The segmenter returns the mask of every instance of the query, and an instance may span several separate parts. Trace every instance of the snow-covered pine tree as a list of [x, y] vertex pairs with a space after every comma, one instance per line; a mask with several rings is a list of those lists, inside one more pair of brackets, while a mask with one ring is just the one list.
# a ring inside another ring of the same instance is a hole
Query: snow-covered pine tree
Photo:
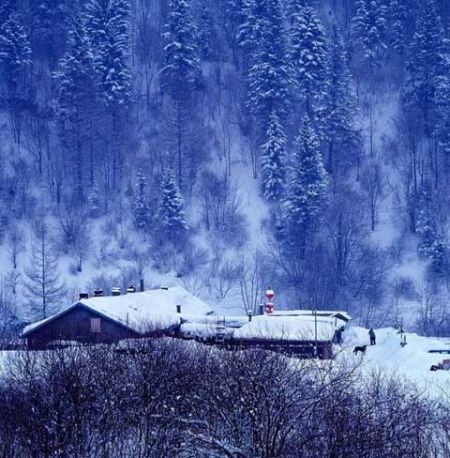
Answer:
[[56, 66], [58, 59], [63, 52], [65, 42], [66, 38], [68, 21], [67, 14], [68, 0], [57, 1], [53, 0], [37, 0], [30, 3], [31, 27], [31, 35], [30, 40], [34, 56], [47, 62], [52, 71]]
[[352, 19], [352, 34], [356, 44], [356, 49], [361, 56], [362, 60], [368, 62], [372, 68], [378, 64], [383, 51], [387, 49], [386, 40], [386, 33], [388, 9], [383, 0], [358, 0], [357, 3], [355, 16]]
[[149, 230], [151, 223], [151, 211], [149, 203], [149, 199], [147, 187], [147, 181], [141, 170], [137, 173], [134, 197], [132, 206], [134, 222], [135, 227], [145, 232]]
[[160, 73], [161, 87], [170, 95], [175, 99], [180, 100], [189, 97], [190, 93], [196, 88], [200, 74], [198, 54], [197, 31], [192, 16], [190, 0], [170, 0], [168, 7], [169, 8], [163, 34], [164, 48], [164, 63]]
[[31, 50], [29, 41], [25, 30], [19, 21], [18, 17], [12, 12], [1, 26], [0, 31], [0, 71], [3, 76], [7, 86], [10, 97], [14, 97], [19, 92], [21, 83], [24, 82], [28, 67], [31, 63]]
[[419, 239], [418, 251], [422, 258], [430, 261], [429, 271], [434, 276], [443, 276], [448, 266], [448, 248], [445, 240], [439, 230], [437, 219], [437, 211], [438, 205], [431, 183], [429, 179], [425, 179], [421, 191], [419, 202], [419, 210], [417, 220], [417, 232]]
[[[20, 147], [22, 134], [23, 114], [31, 105], [30, 82], [31, 70], [31, 50], [29, 41], [25, 30], [12, 8], [9, 16], [0, 26], [0, 88], [3, 80], [5, 87], [5, 93], [2, 98], [2, 103], [7, 107], [12, 131], [15, 143]], [[5, 13], [9, 10], [5, 7]]]
[[441, 21], [436, 8], [435, 0], [424, 0], [419, 10], [420, 11], [413, 39], [408, 49], [407, 68], [407, 75], [405, 84], [404, 101], [408, 110], [413, 110], [419, 115], [422, 122], [425, 134], [430, 135], [432, 131], [433, 103], [435, 99], [436, 81], [442, 61], [444, 32]]
[[239, 29], [245, 20], [245, 12], [246, 0], [227, 0], [225, 7], [225, 29], [227, 36], [229, 42], [232, 48], [233, 53], [235, 53], [237, 45], [240, 43], [239, 34]]
[[289, 9], [290, 13], [289, 22], [290, 26], [289, 33], [289, 56], [293, 79], [296, 85], [297, 90], [308, 114], [310, 117], [318, 109], [326, 92], [327, 83], [326, 79], [328, 56], [327, 43], [324, 28], [314, 9], [310, 7], [301, 6], [304, 2], [297, 0], [291, 0]]
[[448, 246], [442, 237], [439, 237], [433, 244], [430, 251], [430, 260], [431, 258], [430, 271], [434, 277], [442, 277], [448, 273], [449, 265], [449, 255]]
[[408, 0], [391, 0], [389, 7], [389, 16], [390, 20], [389, 33], [389, 39], [391, 47], [399, 54], [402, 60], [405, 53], [407, 45], [408, 25]]
[[214, 60], [217, 55], [217, 51], [214, 47], [218, 44], [215, 41], [217, 37], [215, 32], [213, 20], [210, 9], [209, 9], [207, 4], [204, 4], [202, 8], [198, 23], [197, 42], [198, 40], [199, 53], [202, 58], [208, 61]]
[[112, 189], [116, 189], [120, 184], [123, 173], [124, 160], [123, 156], [125, 137], [128, 133], [126, 126], [131, 98], [130, 49], [131, 44], [130, 33], [130, 0], [87, 0], [85, 11], [86, 21], [93, 54], [93, 65], [95, 70], [99, 99], [102, 103], [100, 107], [103, 111], [103, 125], [98, 129], [103, 129], [104, 138], [108, 145], [108, 176], [105, 181], [111, 184]]
[[252, 2], [248, 18], [249, 22], [255, 20], [254, 24], [249, 25], [248, 41], [244, 42], [245, 47], [252, 46], [250, 64], [248, 71], [247, 82], [248, 87], [247, 104], [252, 114], [261, 125], [265, 125], [271, 113], [276, 113], [280, 118], [286, 113], [288, 104], [288, 86], [290, 80], [285, 38], [285, 32], [281, 0], [262, 0], [257, 2]]
[[130, 13], [130, 0], [88, 0], [86, 7], [86, 21], [89, 32], [93, 53], [93, 60], [101, 93], [107, 105], [117, 108], [127, 106], [131, 96], [131, 79], [129, 65], [130, 33], [129, 17]]
[[327, 169], [329, 173], [339, 173], [341, 167], [345, 162], [349, 165], [355, 162], [352, 154], [358, 146], [360, 141], [360, 136], [354, 122], [356, 109], [356, 104], [355, 97], [352, 90], [350, 73], [348, 68], [346, 52], [343, 44], [338, 32], [334, 26], [332, 34], [330, 46], [330, 54], [327, 79], [328, 78], [326, 101], [326, 108], [320, 124], [323, 130], [323, 136], [326, 140], [327, 148]]
[[265, 141], [261, 147], [261, 155], [260, 159], [261, 165], [261, 184], [263, 195], [268, 201], [278, 202], [283, 194], [285, 181], [286, 141], [286, 137], [283, 126], [277, 114], [274, 112], [270, 115], [265, 134]]
[[8, 19], [13, 12], [14, 10], [12, 6], [12, 0], [3, 0], [0, 4], [0, 27], [4, 26], [3, 25]]
[[301, 129], [294, 142], [294, 150], [288, 171], [286, 195], [283, 204], [284, 216], [287, 224], [286, 232], [289, 243], [298, 244], [304, 247], [307, 228], [315, 219], [321, 211], [325, 202], [328, 186], [328, 178], [323, 163], [318, 137], [313, 128], [311, 120], [305, 116]]
[[168, 170], [165, 176], [164, 176], [157, 218], [158, 224], [157, 224], [162, 237], [166, 237], [170, 241], [175, 244], [182, 241], [188, 229], [185, 217], [184, 206], [184, 200], [179, 188], [174, 174], [172, 170]]
[[444, 155], [444, 162], [447, 175], [450, 171], [450, 51], [448, 48], [442, 56], [442, 64], [436, 79], [436, 87], [434, 104], [436, 109], [436, 123], [434, 129], [434, 134]]
[[81, 15], [76, 13], [69, 34], [68, 49], [60, 62], [59, 69], [55, 76], [58, 88], [57, 101], [57, 119], [64, 145], [72, 155], [75, 166], [74, 170], [75, 192], [78, 199], [84, 200], [84, 186], [83, 171], [87, 163], [85, 159], [86, 145], [91, 126], [90, 121], [94, 115], [92, 111], [96, 94], [92, 52], [86, 32], [86, 25]]
[[261, 30], [259, 30], [256, 4], [256, 0], [229, 0], [228, 5], [228, 16], [227, 21], [232, 23], [236, 28], [236, 37], [240, 46], [249, 53], [254, 50], [258, 40], [260, 37]]

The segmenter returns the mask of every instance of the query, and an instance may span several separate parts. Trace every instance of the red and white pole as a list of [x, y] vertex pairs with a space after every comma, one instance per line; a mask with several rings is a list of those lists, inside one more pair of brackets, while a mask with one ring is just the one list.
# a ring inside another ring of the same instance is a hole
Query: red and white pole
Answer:
[[267, 299], [267, 301], [265, 305], [266, 312], [267, 314], [271, 314], [273, 313], [274, 305], [272, 301], [272, 300], [274, 296], [274, 292], [271, 288], [270, 285], [265, 294]]

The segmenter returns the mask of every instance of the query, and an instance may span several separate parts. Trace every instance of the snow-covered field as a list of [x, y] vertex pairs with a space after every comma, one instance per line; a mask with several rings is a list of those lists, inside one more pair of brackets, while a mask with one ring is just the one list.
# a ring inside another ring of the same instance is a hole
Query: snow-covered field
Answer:
[[446, 398], [450, 401], [450, 371], [430, 371], [430, 367], [439, 363], [444, 359], [450, 359], [450, 355], [444, 354], [429, 353], [429, 350], [444, 349], [450, 350], [450, 338], [444, 339], [420, 336], [412, 333], [405, 333], [407, 345], [402, 348], [400, 335], [396, 329], [390, 328], [376, 329], [377, 344], [373, 346], [368, 345], [365, 354], [353, 354], [353, 350], [356, 345], [364, 345], [369, 343], [368, 329], [360, 327], [350, 327], [344, 335], [344, 341], [342, 349], [335, 361], [347, 364], [361, 363], [362, 374], [369, 375], [375, 371], [379, 371], [386, 375], [394, 375], [411, 381], [424, 390], [424, 394], [435, 395]]

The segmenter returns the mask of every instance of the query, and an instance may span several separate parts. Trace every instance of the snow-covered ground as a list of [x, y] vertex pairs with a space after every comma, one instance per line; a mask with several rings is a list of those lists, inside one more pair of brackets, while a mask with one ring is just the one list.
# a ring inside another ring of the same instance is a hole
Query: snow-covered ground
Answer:
[[430, 367], [439, 363], [444, 359], [450, 359], [450, 354], [441, 354], [429, 353], [429, 350], [444, 349], [450, 350], [450, 338], [444, 339], [420, 336], [412, 333], [405, 333], [407, 345], [402, 348], [400, 335], [396, 329], [388, 328], [375, 329], [378, 343], [374, 346], [368, 345], [365, 354], [353, 354], [354, 346], [369, 344], [368, 328], [356, 327], [351, 327], [345, 332], [342, 350], [337, 354], [336, 362], [345, 364], [360, 363], [363, 375], [369, 375], [375, 371], [379, 371], [386, 375], [395, 375], [410, 381], [414, 383], [427, 394], [445, 397], [450, 401], [450, 371], [430, 371]]
[[[415, 384], [424, 395], [435, 396], [450, 402], [450, 371], [441, 370], [437, 371], [430, 371], [430, 367], [439, 363], [445, 359], [450, 359], [450, 355], [444, 354], [429, 353], [429, 350], [446, 349], [450, 350], [450, 338], [439, 339], [441, 338], [425, 337], [410, 333], [405, 333], [407, 344], [403, 348], [400, 344], [401, 340], [400, 335], [396, 329], [390, 328], [375, 329], [378, 343], [374, 346], [369, 345], [368, 329], [351, 325], [344, 334], [344, 341], [342, 347], [336, 346], [337, 354], [333, 364], [344, 365], [348, 367], [359, 367], [362, 379], [366, 379], [376, 372], [386, 376], [395, 376]], [[13, 352], [0, 352], [0, 374], [8, 357]], [[354, 346], [367, 345], [366, 354], [353, 354]]]

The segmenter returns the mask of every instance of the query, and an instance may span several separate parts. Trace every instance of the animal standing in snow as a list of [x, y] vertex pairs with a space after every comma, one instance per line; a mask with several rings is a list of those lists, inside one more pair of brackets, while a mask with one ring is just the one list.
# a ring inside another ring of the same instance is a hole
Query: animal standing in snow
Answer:
[[365, 354], [367, 346], [368, 345], [365, 345], [361, 346], [355, 346], [355, 347], [353, 351], [354, 354], [358, 354], [356, 353], [360, 352], [362, 353]]

